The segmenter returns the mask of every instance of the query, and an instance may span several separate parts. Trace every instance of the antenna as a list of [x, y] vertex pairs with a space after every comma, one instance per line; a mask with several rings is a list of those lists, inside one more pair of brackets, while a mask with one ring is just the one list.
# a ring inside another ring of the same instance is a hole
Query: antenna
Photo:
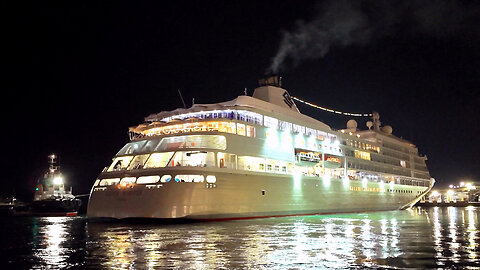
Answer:
[[192, 107], [195, 103], [195, 100], [196, 99], [192, 98]]
[[244, 95], [247, 96], [247, 88], [245, 87], [244, 91]]
[[182, 95], [180, 89], [178, 89], [178, 92], [184, 107], [184, 108], [188, 108], [187, 107], [185, 103]]

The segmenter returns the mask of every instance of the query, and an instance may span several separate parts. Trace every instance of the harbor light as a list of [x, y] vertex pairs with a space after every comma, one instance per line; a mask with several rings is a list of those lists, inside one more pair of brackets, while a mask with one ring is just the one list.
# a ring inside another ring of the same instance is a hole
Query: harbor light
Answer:
[[437, 191], [432, 191], [432, 196], [434, 197], [438, 197], [439, 196], [439, 192]]
[[476, 189], [476, 187], [471, 183], [467, 183], [466, 186], [467, 189], [469, 190]]
[[53, 179], [53, 183], [56, 185], [60, 185], [63, 184], [63, 178], [59, 176], [58, 176]]

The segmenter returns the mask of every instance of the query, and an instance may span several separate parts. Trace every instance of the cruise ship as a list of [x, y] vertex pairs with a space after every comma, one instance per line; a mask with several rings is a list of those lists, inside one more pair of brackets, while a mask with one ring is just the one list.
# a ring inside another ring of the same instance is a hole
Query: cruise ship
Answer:
[[149, 115], [142, 124], [129, 128], [130, 140], [113, 158], [112, 163], [100, 173], [91, 190], [87, 212], [87, 217], [120, 219], [137, 218], [204, 220], [219, 220], [374, 211], [405, 209], [412, 206], [431, 189], [434, 183], [426, 166], [426, 156], [419, 155], [417, 147], [409, 141], [393, 136], [391, 126], [381, 126], [378, 113], [373, 113], [364, 130], [359, 129], [355, 120], [348, 121], [345, 129], [334, 129], [324, 123], [299, 112], [294, 99], [281, 86], [279, 77], [273, 76], [259, 80], [260, 86], [254, 90], [253, 96], [243, 95], [226, 102], [211, 104], [195, 104], [189, 108], [181, 108]]

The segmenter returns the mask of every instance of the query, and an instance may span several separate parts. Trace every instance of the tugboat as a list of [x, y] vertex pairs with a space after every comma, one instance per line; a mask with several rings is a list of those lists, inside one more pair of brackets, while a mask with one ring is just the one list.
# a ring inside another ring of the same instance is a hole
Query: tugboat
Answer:
[[54, 154], [49, 156], [49, 168], [42, 178], [38, 180], [35, 190], [34, 199], [30, 206], [31, 213], [35, 215], [62, 216], [76, 216], [82, 202], [72, 194], [72, 187], [67, 191], [65, 190], [64, 179], [62, 174], [56, 161], [58, 157]]

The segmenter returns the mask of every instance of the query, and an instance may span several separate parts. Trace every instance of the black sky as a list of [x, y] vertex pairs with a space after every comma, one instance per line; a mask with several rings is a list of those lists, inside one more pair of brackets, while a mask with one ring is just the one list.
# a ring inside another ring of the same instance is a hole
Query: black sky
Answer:
[[[2, 132], [2, 142], [7, 150], [3, 158], [5, 188], [0, 191], [4, 195], [14, 191], [21, 196], [32, 192], [36, 180], [47, 166], [47, 154], [58, 153], [63, 171], [77, 194], [87, 193], [100, 171], [109, 164], [113, 155], [128, 141], [127, 128], [138, 124], [149, 114], [182, 107], [177, 90], [181, 90], [189, 105], [194, 97], [196, 103], [211, 103], [230, 100], [243, 93], [245, 87], [252, 93], [258, 78], [262, 77], [279, 48], [284, 32], [294, 32], [298, 21], [308, 22], [314, 20], [322, 3], [314, 1], [283, 1], [279, 3], [263, 1], [191, 1], [166, 4], [162, 1], [146, 2], [112, 2], [92, 3], [68, 1], [57, 2], [2, 4], [5, 15], [2, 33], [4, 74]], [[442, 185], [469, 179], [480, 181], [480, 93], [480, 22], [477, 2], [454, 2], [462, 10], [470, 10], [468, 14], [460, 13], [447, 24], [458, 26], [444, 35], [440, 32], [431, 34], [410, 20], [402, 21], [387, 33], [371, 36], [367, 42], [342, 46], [333, 44], [324, 56], [297, 62], [287, 59], [285, 67], [281, 72], [284, 86], [293, 95], [319, 105], [345, 111], [362, 112], [379, 111], [383, 123], [393, 126], [394, 134], [414, 142], [422, 154], [426, 154], [431, 175]], [[317, 111], [298, 104], [300, 110], [338, 129], [343, 128], [348, 118]], [[368, 119], [356, 119], [362, 129]], [[435, 21], [435, 25], [442, 25], [446, 22]]]

